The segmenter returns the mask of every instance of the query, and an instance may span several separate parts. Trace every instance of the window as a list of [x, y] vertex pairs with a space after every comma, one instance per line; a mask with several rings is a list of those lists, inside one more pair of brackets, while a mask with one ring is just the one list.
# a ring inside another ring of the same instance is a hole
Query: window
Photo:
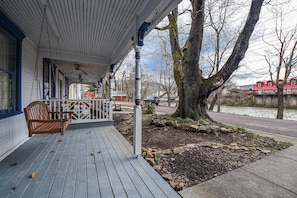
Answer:
[[10, 36], [7, 32], [2, 29], [4, 28], [0, 28], [0, 112], [3, 113], [9, 112], [16, 111], [16, 95], [17, 97], [16, 90], [16, 80], [17, 78], [16, 73], [17, 75], [16, 66], [16, 52], [17, 43], [16, 39]]
[[262, 83], [258, 82], [257, 85], [258, 87], [262, 87]]
[[296, 85], [296, 80], [291, 80], [291, 85]]
[[21, 53], [21, 42], [24, 36], [0, 11], [0, 119], [6, 117], [14, 115], [21, 112], [21, 77], [20, 73]]
[[272, 86], [272, 82], [271, 81], [267, 83], [268, 86]]

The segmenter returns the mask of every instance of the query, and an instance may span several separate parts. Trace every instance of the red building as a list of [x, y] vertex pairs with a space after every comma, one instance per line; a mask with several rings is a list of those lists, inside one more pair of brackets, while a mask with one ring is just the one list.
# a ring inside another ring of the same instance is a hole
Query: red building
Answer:
[[[276, 85], [273, 81], [269, 80], [267, 81], [259, 81], [254, 84], [252, 90], [253, 88], [253, 94], [254, 96], [261, 95], [276, 95], [277, 91]], [[297, 95], [297, 78], [292, 78], [288, 80], [284, 87], [284, 95]], [[284, 80], [280, 80], [280, 82], [282, 81]]]

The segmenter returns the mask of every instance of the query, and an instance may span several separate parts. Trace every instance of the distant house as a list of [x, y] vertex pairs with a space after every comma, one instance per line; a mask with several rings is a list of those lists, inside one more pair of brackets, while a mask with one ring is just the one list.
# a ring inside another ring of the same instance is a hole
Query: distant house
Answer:
[[127, 94], [122, 93], [118, 91], [113, 91], [111, 94], [113, 100], [116, 101], [128, 101], [128, 97]]
[[[277, 91], [276, 83], [270, 80], [266, 80], [268, 81], [260, 81], [256, 82], [253, 86], [253, 95], [276, 95]], [[288, 80], [284, 87], [284, 95], [297, 95], [297, 78], [292, 78]], [[284, 80], [280, 80], [281, 83]]]
[[[277, 107], [278, 102], [277, 91], [276, 83], [270, 80], [266, 80], [268, 81], [259, 81], [254, 84], [252, 89], [253, 93], [253, 99], [254, 103], [256, 106]], [[296, 108], [297, 104], [297, 78], [292, 78], [288, 80], [284, 86], [284, 99], [285, 107], [292, 108]], [[280, 80], [281, 83], [284, 80]]]

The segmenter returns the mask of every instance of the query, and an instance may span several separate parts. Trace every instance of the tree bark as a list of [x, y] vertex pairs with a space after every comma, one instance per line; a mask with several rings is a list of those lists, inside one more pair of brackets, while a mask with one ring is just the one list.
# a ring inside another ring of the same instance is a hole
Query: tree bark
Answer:
[[188, 45], [183, 52], [182, 66], [184, 75], [180, 75], [176, 80], [178, 88], [179, 100], [180, 103], [177, 110], [173, 115], [184, 118], [191, 118], [195, 120], [207, 118], [211, 119], [208, 115], [206, 110], [207, 108], [207, 99], [211, 93], [219, 88], [229, 79], [233, 72], [237, 69], [240, 62], [244, 57], [246, 51], [247, 51], [250, 38], [260, 15], [261, 7], [264, 0], [252, 0], [252, 2], [247, 20], [242, 31], [239, 35], [230, 57], [218, 73], [207, 79], [204, 79], [199, 67], [199, 61], [203, 38], [204, 22], [204, 10], [205, 0], [192, 0], [191, 2], [193, 7], [192, 14], [192, 24], [188, 40]]
[[284, 105], [284, 89], [282, 85], [281, 85], [277, 87], [277, 94], [278, 100], [277, 104], [278, 106], [277, 110], [277, 114], [276, 118], [279, 119], [283, 119]]

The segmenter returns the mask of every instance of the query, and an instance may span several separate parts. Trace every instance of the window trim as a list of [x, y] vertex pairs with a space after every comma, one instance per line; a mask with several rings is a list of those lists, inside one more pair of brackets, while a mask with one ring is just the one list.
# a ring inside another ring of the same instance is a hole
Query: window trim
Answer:
[[22, 62], [22, 42], [25, 37], [25, 35], [19, 30], [17, 26], [12, 23], [8, 17], [6, 17], [0, 10], [0, 26], [13, 37], [17, 40], [17, 45], [16, 58], [17, 56], [16, 65], [16, 87], [17, 91], [16, 92], [17, 96], [16, 97], [17, 99], [16, 106], [17, 104], [16, 111], [9, 113], [1, 115], [0, 114], [0, 119], [1, 119], [17, 115], [22, 113], [22, 82], [21, 68]]

